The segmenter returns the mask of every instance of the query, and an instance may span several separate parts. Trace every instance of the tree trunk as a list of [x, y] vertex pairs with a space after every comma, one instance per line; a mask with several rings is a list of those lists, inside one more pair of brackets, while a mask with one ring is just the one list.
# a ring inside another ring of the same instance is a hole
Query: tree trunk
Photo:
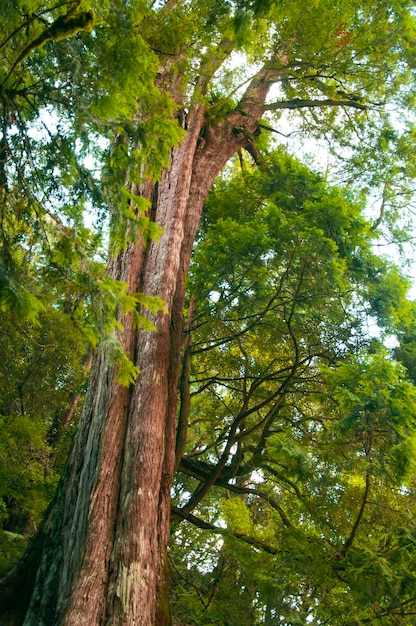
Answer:
[[[22, 611], [22, 597], [15, 612], [12, 608], [11, 591], [13, 575], [2, 586], [10, 592], [0, 608], [2, 624], [33, 626], [132, 626], [166, 626], [170, 621], [166, 582], [166, 560], [170, 515], [170, 493], [175, 463], [175, 437], [178, 381], [182, 335], [182, 315], [186, 276], [203, 205], [213, 181], [231, 155], [245, 143], [247, 137], [235, 129], [238, 116], [210, 129], [204, 128], [204, 110], [197, 106], [188, 116], [188, 133], [183, 143], [172, 151], [170, 168], [165, 170], [158, 184], [144, 184], [140, 192], [151, 200], [151, 217], [164, 229], [160, 241], [144, 247], [141, 240], [121, 253], [110, 264], [110, 275], [128, 283], [131, 291], [162, 297], [166, 304], [166, 312], [159, 313], [155, 321], [157, 332], [134, 329], [130, 315], [123, 320], [123, 345], [141, 371], [134, 385], [126, 388], [117, 383], [113, 366], [103, 352], [96, 355], [82, 417], [64, 475], [35, 545], [40, 557], [35, 580], [27, 586], [27, 610]], [[15, 585], [22, 573], [15, 569]]]

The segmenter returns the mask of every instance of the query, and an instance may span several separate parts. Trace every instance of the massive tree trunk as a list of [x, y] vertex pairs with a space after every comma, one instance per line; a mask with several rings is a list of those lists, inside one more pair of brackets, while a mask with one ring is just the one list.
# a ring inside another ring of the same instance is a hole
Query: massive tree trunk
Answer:
[[123, 344], [141, 370], [135, 384], [126, 389], [116, 381], [115, 368], [103, 351], [96, 355], [82, 418], [63, 478], [35, 545], [31, 562], [32, 583], [27, 581], [25, 598], [20, 598], [20, 611], [13, 610], [12, 585], [25, 574], [25, 567], [18, 569], [3, 588], [2, 623], [28, 626], [133, 625], [169, 624], [169, 606], [166, 596], [165, 577], [170, 511], [170, 492], [175, 463], [175, 444], [177, 389], [182, 337], [182, 310], [185, 293], [185, 280], [203, 205], [213, 181], [228, 159], [246, 140], [243, 134], [236, 132], [233, 119], [211, 129], [204, 128], [204, 110], [198, 107], [188, 115], [188, 132], [184, 142], [172, 151], [170, 168], [165, 170], [158, 184], [144, 184], [139, 191], [151, 200], [151, 218], [164, 228], [160, 241], [144, 246], [141, 240], [121, 253], [109, 263], [111, 276], [128, 283], [131, 291], [160, 296], [166, 304], [166, 312], [160, 312], [155, 321], [157, 333], [134, 328], [131, 316], [124, 318]]
[[141, 238], [110, 261], [109, 270], [112, 277], [128, 283], [130, 291], [161, 297], [167, 306], [154, 320], [157, 333], [135, 328], [130, 315], [123, 319], [123, 345], [141, 371], [134, 385], [127, 388], [117, 383], [115, 367], [103, 350], [96, 355], [82, 417], [61, 483], [39, 534], [24, 560], [0, 585], [0, 624], [6, 626], [125, 626], [165, 626], [170, 622], [166, 585], [166, 561], [170, 516], [170, 492], [175, 464], [177, 394], [182, 342], [182, 316], [186, 277], [203, 206], [215, 178], [232, 155], [244, 145], [253, 153], [252, 134], [256, 132], [264, 100], [275, 73], [262, 70], [252, 81], [237, 110], [229, 113], [221, 123], [207, 124], [203, 106], [197, 104], [183, 117], [187, 128], [186, 139], [171, 152], [170, 167], [165, 169], [157, 184], [146, 182], [136, 190], [150, 201], [149, 217], [164, 229], [159, 243], [150, 242], [146, 247]]

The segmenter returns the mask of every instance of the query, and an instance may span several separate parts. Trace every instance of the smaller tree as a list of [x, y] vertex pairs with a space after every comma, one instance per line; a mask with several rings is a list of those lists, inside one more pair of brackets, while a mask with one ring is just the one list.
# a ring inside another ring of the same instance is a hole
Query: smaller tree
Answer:
[[[414, 611], [415, 578], [407, 572], [415, 557], [412, 516], [416, 504], [412, 483], [416, 417], [416, 393], [401, 367], [383, 345], [383, 334], [393, 334], [409, 320], [411, 305], [406, 299], [407, 282], [392, 264], [372, 253], [373, 229], [363, 214], [363, 204], [349, 192], [327, 185], [321, 177], [280, 151], [267, 155], [267, 167], [254, 173], [246, 167], [219, 180], [209, 198], [203, 218], [201, 236], [196, 245], [189, 286], [188, 335], [183, 358], [178, 442], [182, 441], [186, 430], [187, 444], [178, 454], [172, 549], [176, 623], [226, 624], [301, 624], [326, 622], [343, 626], [395, 618], [405, 625]], [[227, 598], [235, 610], [224, 607]]]

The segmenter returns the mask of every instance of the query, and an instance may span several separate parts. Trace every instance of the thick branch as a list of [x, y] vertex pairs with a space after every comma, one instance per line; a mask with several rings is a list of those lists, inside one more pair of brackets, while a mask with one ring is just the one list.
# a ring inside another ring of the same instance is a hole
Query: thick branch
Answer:
[[210, 50], [202, 57], [197, 85], [203, 95], [207, 94], [206, 93], [210, 82], [215, 73], [221, 66], [225, 60], [232, 52], [234, 48], [234, 43], [228, 39], [223, 39], [216, 47], [216, 52], [214, 53]]
[[370, 478], [367, 473], [365, 487], [360, 508], [358, 512], [357, 517], [352, 528], [349, 536], [345, 542], [341, 551], [341, 556], [345, 557], [353, 542], [357, 533], [360, 524], [363, 517], [364, 511], [368, 501], [368, 496], [370, 488]]
[[80, 4], [80, 0], [76, 0], [74, 7], [69, 10], [67, 14], [60, 16], [51, 24], [37, 37], [26, 46], [13, 64], [2, 84], [4, 85], [15, 69], [32, 51], [42, 46], [49, 41], [58, 41], [70, 38], [81, 31], [90, 32], [93, 28], [95, 16], [93, 11], [76, 12]]
[[[254, 495], [267, 502], [273, 509], [277, 511], [281, 518], [284, 525], [289, 528], [293, 526], [288, 517], [282, 508], [274, 498], [268, 494], [258, 489], [231, 484], [227, 480], [232, 477], [231, 475], [226, 478], [217, 478], [214, 485], [235, 493], [248, 495], [249, 494]], [[186, 458], [183, 458], [178, 469], [185, 474], [201, 480], [208, 478], [212, 472], [212, 468], [206, 463], [199, 461], [192, 461]]]
[[235, 436], [238, 426], [244, 418], [249, 400], [249, 394], [239, 414], [238, 414], [230, 428], [230, 429], [225, 448], [217, 464], [209, 477], [204, 482], [199, 485], [194, 493], [189, 500], [187, 504], [184, 508], [184, 511], [188, 512], [197, 506], [197, 505], [203, 498], [221, 475], [222, 471], [226, 465], [231, 449], [235, 441]]
[[264, 111], [264, 104], [269, 91], [272, 85], [280, 80], [286, 71], [286, 67], [283, 65], [279, 68], [271, 69], [265, 66], [254, 76], [242, 97], [238, 106], [238, 109], [246, 114], [253, 116], [259, 119]]
[[[0, 43], [0, 49], [3, 47], [14, 37], [22, 30], [29, 27], [30, 24], [37, 20], [42, 18], [42, 16], [52, 12], [60, 7], [72, 4], [74, 3], [71, 0], [67, 1], [61, 2], [53, 6], [41, 11], [36, 14], [32, 14], [4, 39]], [[76, 5], [80, 4], [77, 0]]]
[[372, 225], [370, 229], [371, 231], [375, 231], [381, 223], [383, 221], [385, 213], [387, 198], [387, 183], [385, 183], [383, 187], [383, 189], [382, 200], [378, 218], [375, 221]]
[[178, 519], [186, 520], [196, 526], [196, 527], [226, 536], [231, 535], [255, 547], [263, 550], [268, 553], [274, 555], [278, 553], [277, 549], [255, 538], [245, 534], [218, 527], [199, 518], [189, 513], [186, 513], [182, 510], [172, 506], [172, 520], [180, 520]]
[[351, 99], [343, 99], [341, 100], [329, 98], [331, 99], [316, 100], [296, 98], [290, 100], [280, 101], [265, 104], [263, 108], [264, 111], [272, 111], [286, 109], [294, 110], [302, 108], [311, 108], [340, 107], [350, 107], [361, 110], [368, 110], [369, 105], [359, 100]]

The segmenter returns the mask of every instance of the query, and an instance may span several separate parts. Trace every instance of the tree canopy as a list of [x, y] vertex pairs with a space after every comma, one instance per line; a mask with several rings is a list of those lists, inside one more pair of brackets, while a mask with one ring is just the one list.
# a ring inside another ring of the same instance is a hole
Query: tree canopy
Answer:
[[[414, 612], [413, 496], [416, 395], [402, 365], [383, 347], [383, 335], [412, 319], [405, 282], [394, 266], [374, 254], [371, 247], [373, 232], [363, 213], [363, 204], [349, 192], [330, 187], [317, 175], [281, 151], [269, 155], [267, 170], [238, 172], [217, 182], [207, 204], [189, 281], [189, 343], [181, 385], [180, 423], [187, 431], [185, 452], [181, 454], [175, 487], [174, 520], [188, 520], [186, 528], [173, 526], [172, 553], [179, 623], [234, 624], [365, 623], [399, 616], [406, 622]], [[212, 540], [212, 532], [224, 538]]]

